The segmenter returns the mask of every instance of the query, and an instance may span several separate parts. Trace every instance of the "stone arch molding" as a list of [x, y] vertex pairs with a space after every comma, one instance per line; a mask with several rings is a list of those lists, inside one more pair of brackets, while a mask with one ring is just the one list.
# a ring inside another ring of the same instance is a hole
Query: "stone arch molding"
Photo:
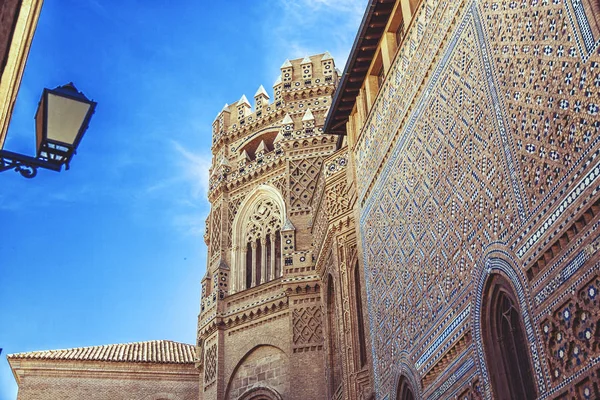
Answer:
[[141, 400], [181, 400], [181, 398], [171, 393], [157, 393], [145, 397]]
[[520, 310], [527, 337], [538, 393], [542, 395], [545, 391], [545, 384], [534, 327], [532, 322], [530, 302], [526, 290], [526, 280], [523, 272], [516, 267], [516, 263], [508, 253], [502, 250], [494, 249], [487, 254], [484, 261], [475, 272], [474, 291], [474, 307], [472, 313], [473, 341], [475, 344], [476, 356], [479, 374], [482, 380], [485, 399], [492, 400], [492, 392], [490, 378], [486, 363], [483, 345], [481, 316], [483, 308], [484, 288], [491, 274], [501, 274], [509, 281], [518, 300]]
[[240, 397], [239, 396], [239, 400], [283, 400], [280, 394], [276, 391], [267, 387], [258, 387], [249, 390]]
[[[254, 361], [250, 361], [259, 354], [271, 356], [279, 356], [281, 362], [280, 367], [282, 368], [285, 375], [289, 374], [290, 362], [288, 354], [277, 345], [273, 344], [274, 340], [267, 340], [268, 343], [263, 343], [256, 345], [248, 345], [244, 347], [243, 356], [237, 363], [231, 374], [227, 378], [228, 382], [225, 394], [225, 399], [232, 400], [283, 400], [282, 396], [276, 389], [277, 385], [272, 386], [273, 382], [278, 382], [271, 379], [277, 379], [276, 375], [270, 378], [266, 376], [264, 380], [260, 381], [248, 386], [241, 394], [239, 388], [236, 394], [236, 386], [233, 382], [241, 377], [237, 375], [243, 368], [248, 367], [248, 362], [255, 362], [258, 364], [257, 360], [261, 360], [261, 358], [255, 358]], [[282, 393], [284, 394], [290, 390], [284, 387]], [[274, 359], [270, 359], [269, 366]]]
[[392, 375], [393, 376], [392, 393], [390, 393], [389, 398], [393, 400], [402, 400], [397, 398], [397, 394], [400, 382], [402, 378], [405, 378], [416, 399], [421, 399], [421, 388], [418, 377], [418, 373], [408, 361], [408, 354], [406, 351], [402, 351], [400, 355], [400, 360], [394, 368]]
[[274, 236], [284, 225], [287, 218], [287, 211], [286, 204], [279, 190], [269, 184], [261, 184], [251, 191], [240, 205], [232, 224], [232, 252], [231, 256], [233, 281], [231, 287], [233, 293], [246, 289], [245, 279], [246, 267], [246, 259], [245, 254], [247, 242], [255, 240], [259, 240], [267, 235]]

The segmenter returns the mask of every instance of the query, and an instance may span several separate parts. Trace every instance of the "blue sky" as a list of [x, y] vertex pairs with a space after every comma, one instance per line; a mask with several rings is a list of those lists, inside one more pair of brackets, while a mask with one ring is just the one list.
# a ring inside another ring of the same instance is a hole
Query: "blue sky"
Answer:
[[285, 59], [330, 51], [342, 69], [366, 5], [366, 0], [169, 1], [147, 0], [45, 0], [4, 149], [30, 154], [34, 154], [34, 131], [33, 118], [42, 89], [73, 81], [80, 90], [98, 102], [97, 110], [68, 172], [41, 171], [30, 181], [9, 170], [0, 175], [0, 225], [3, 234], [0, 243], [0, 347], [4, 348], [0, 364], [0, 399], [16, 399], [16, 386], [5, 357], [8, 353], [160, 339], [194, 343], [201, 279], [205, 271], [204, 221], [208, 212], [206, 189], [210, 159], [210, 126], [225, 102], [231, 103], [245, 94], [249, 99], [262, 83], [272, 95], [272, 86]]

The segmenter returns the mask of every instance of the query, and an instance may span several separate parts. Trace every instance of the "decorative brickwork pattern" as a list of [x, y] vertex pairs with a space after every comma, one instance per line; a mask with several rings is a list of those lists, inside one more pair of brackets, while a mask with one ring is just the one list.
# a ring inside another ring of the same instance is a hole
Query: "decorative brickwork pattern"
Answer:
[[323, 340], [322, 317], [322, 311], [320, 303], [319, 305], [311, 306], [303, 308], [294, 309], [293, 314], [293, 342], [295, 346], [299, 346], [313, 344], [322, 344]]
[[211, 211], [210, 226], [211, 226], [210, 233], [210, 257], [211, 259], [215, 257], [220, 253], [221, 245], [222, 234], [221, 217], [221, 207], [217, 206]]
[[334, 217], [339, 215], [350, 210], [350, 204], [348, 196], [348, 190], [346, 181], [343, 180], [338, 182], [334, 185], [328, 188], [326, 192], [327, 209], [328, 215]]
[[472, 342], [470, 333], [468, 333], [458, 340], [446, 354], [427, 372], [423, 378], [423, 387], [427, 387], [456, 359], [457, 355], [464, 351]]
[[521, 167], [519, 180], [523, 185], [527, 200], [533, 210], [540, 202], [578, 160], [583, 155], [597, 145], [600, 126], [597, 116], [600, 109], [600, 101], [597, 95], [600, 85], [598, 59], [587, 63], [582, 62], [564, 3], [582, 3], [576, 0], [540, 2], [536, 7], [522, 4], [510, 6], [493, 1], [482, 2], [482, 16], [489, 34], [490, 53], [494, 55], [500, 95], [504, 100], [506, 120], [514, 139], [515, 155]]
[[[501, 146], [498, 132], [489, 129], [495, 125], [495, 117], [489, 108], [481, 105], [481, 98], [488, 98], [482, 62], [478, 57], [476, 30], [472, 20], [467, 20], [460, 26], [450, 55], [431, 91], [436, 94], [423, 101], [422, 112], [407, 129], [404, 146], [395, 153], [372, 197], [373, 201], [365, 208], [361, 225], [365, 247], [365, 259], [371, 284], [378, 294], [370, 299], [377, 352], [382, 356], [379, 367], [384, 372], [393, 363], [390, 352], [385, 350], [393, 345], [401, 349], [411, 349], [437, 318], [468, 286], [478, 250], [494, 242], [511, 236], [518, 222], [516, 208], [507, 177], [496, 149]], [[457, 120], [455, 114], [463, 112], [463, 118]]]
[[[487, 253], [498, 247], [511, 250], [526, 267], [522, 273], [512, 273], [525, 321], [529, 345], [537, 389], [542, 399], [562, 391], [560, 384], [545, 381], [550, 370], [543, 358], [555, 358], [559, 348], [541, 348], [541, 320], [545, 319], [529, 309], [531, 297], [540, 305], [553, 295], [552, 288], [570, 283], [589, 272], [591, 265], [583, 267], [590, 254], [579, 247], [597, 227], [598, 169], [597, 152], [600, 147], [600, 106], [597, 94], [600, 83], [600, 57], [596, 33], [590, 35], [597, 23], [592, 2], [565, 0], [520, 2], [483, 1], [445, 2], [425, 0], [419, 6], [393, 64], [389, 68], [362, 126], [356, 128], [358, 138], [353, 154], [360, 211], [360, 228], [367, 284], [376, 391], [381, 398], [393, 392], [395, 366], [406, 356], [420, 372], [424, 391], [430, 399], [462, 394], [457, 388], [477, 373], [481, 397], [490, 398], [491, 390], [487, 375], [468, 357], [469, 347], [451, 357], [439, 354], [444, 348], [453, 349], [468, 327], [469, 317], [458, 321], [456, 313], [470, 303], [478, 315], [479, 299], [472, 297], [474, 274], [480, 274]], [[598, 360], [596, 355], [585, 358], [580, 353], [578, 368], [560, 365], [560, 379], [576, 381], [589, 377]], [[552, 306], [553, 319], [559, 304], [580, 304], [576, 294]], [[472, 347], [478, 355], [483, 351], [479, 338]], [[522, 279], [537, 287], [533, 291]]]
[[292, 211], [305, 211], [311, 205], [317, 182], [321, 173], [322, 157], [315, 157], [313, 158], [306, 158], [299, 160], [290, 161], [290, 199]]
[[232, 244], [233, 226], [233, 222], [235, 217], [244, 198], [244, 196], [239, 196], [232, 199], [229, 199], [228, 204], [228, 218], [227, 233], [227, 237], [226, 246], [230, 247]]
[[282, 196], [287, 203], [288, 199], [288, 177], [284, 176], [284, 177], [278, 179], [274, 181], [274, 185], [280, 192]]
[[216, 379], [217, 371], [217, 343], [213, 344], [206, 350], [204, 366], [204, 382], [206, 386]]
[[551, 317], [542, 321], [540, 326], [543, 336], [552, 382], [561, 383], [583, 367], [592, 359], [597, 359], [600, 355], [600, 344], [598, 340], [600, 333], [600, 295], [598, 291], [600, 287], [600, 280], [597, 276], [578, 291], [576, 298], [572, 299], [556, 308]]
[[467, 389], [463, 391], [458, 395], [457, 399], [462, 400], [483, 400], [484, 398], [481, 385], [478, 379], [477, 379], [470, 383]]
[[591, 399], [595, 399], [600, 398], [600, 368], [593, 372], [592, 375], [573, 383], [565, 390], [558, 395], [554, 400]]

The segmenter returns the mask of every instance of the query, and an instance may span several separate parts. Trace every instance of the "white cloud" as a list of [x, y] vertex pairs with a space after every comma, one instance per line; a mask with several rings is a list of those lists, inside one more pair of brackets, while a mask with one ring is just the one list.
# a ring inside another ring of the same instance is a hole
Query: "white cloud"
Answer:
[[187, 188], [188, 198], [182, 200], [186, 200], [190, 205], [200, 200], [205, 200], [208, 192], [209, 170], [211, 163], [211, 156], [191, 150], [187, 148], [179, 142], [175, 141], [171, 141], [172, 149], [172, 153], [169, 158], [170, 168], [167, 168], [169, 175], [168, 177], [154, 182], [144, 190], [148, 194], [172, 190], [174, 186], [183, 184]]
[[337, 67], [343, 69], [366, 7], [367, 0], [275, 0], [275, 10], [266, 25], [266, 29], [271, 33], [268, 37], [272, 42], [267, 45], [271, 49], [270, 60], [278, 66], [287, 58], [298, 58], [308, 55], [329, 51], [335, 59]]
[[211, 156], [204, 154], [194, 152], [186, 148], [178, 142], [174, 141], [172, 143], [176, 152], [183, 158], [180, 160], [179, 165], [182, 171], [181, 177], [189, 183], [192, 197], [194, 199], [205, 199], [208, 193], [209, 175], [209, 169], [211, 165]]
[[186, 235], [199, 236], [204, 235], [204, 227], [209, 208], [207, 198], [209, 178], [209, 170], [211, 163], [211, 155], [204, 152], [192, 150], [177, 141], [171, 140], [171, 149], [166, 170], [168, 174], [166, 178], [157, 180], [145, 188], [145, 194], [154, 198], [162, 198], [166, 203], [166, 207], [163, 211], [175, 229]]
[[205, 232], [206, 220], [207, 216], [206, 213], [200, 212], [193, 212], [189, 213], [180, 213], [173, 215], [172, 222], [173, 226], [185, 234], [193, 236], [203, 236]]
[[348, 13], [362, 16], [365, 9], [366, 1], [362, 0], [302, 0], [298, 1], [290, 0], [280, 0], [286, 9], [307, 10], [314, 12], [325, 12]]

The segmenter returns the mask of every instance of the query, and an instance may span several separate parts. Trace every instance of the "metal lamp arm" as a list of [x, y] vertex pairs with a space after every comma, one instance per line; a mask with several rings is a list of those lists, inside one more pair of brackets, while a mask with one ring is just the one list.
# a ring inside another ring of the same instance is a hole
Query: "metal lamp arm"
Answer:
[[12, 169], [19, 173], [26, 178], [32, 178], [36, 176], [38, 168], [48, 169], [59, 172], [61, 169], [61, 165], [42, 160], [32, 157], [23, 155], [5, 150], [0, 150], [0, 172], [3, 172]]

